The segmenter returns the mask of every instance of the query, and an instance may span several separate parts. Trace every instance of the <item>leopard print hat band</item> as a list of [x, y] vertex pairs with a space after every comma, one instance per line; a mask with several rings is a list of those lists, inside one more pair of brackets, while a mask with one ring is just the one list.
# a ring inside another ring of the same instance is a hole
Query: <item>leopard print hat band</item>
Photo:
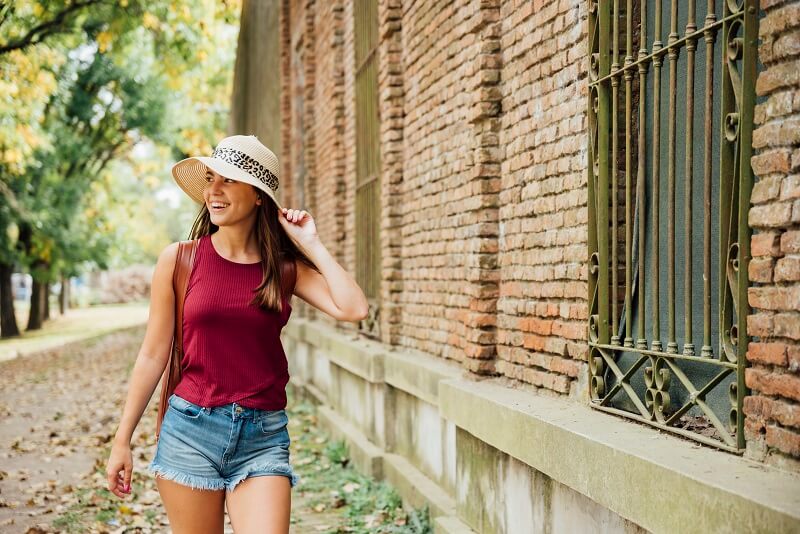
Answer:
[[281, 205], [278, 200], [279, 176], [279, 167], [278, 160], [274, 153], [260, 142], [256, 136], [234, 135], [221, 140], [210, 157], [198, 156], [187, 158], [176, 163], [172, 168], [172, 174], [177, 184], [197, 203], [204, 204], [203, 192], [206, 182], [205, 175], [208, 167], [225, 177], [251, 184], [271, 197], [280, 210]]

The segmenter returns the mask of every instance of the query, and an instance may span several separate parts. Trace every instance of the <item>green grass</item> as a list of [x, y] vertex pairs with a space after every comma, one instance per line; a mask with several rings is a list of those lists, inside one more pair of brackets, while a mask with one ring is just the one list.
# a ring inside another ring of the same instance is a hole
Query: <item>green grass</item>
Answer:
[[351, 533], [391, 533], [428, 534], [432, 532], [428, 507], [408, 511], [403, 508], [402, 500], [394, 488], [384, 482], [362, 475], [352, 467], [347, 446], [342, 440], [332, 440], [318, 426], [314, 406], [304, 402], [294, 402], [290, 400], [288, 412], [295, 425], [302, 426], [302, 433], [292, 432], [297, 436], [293, 441], [295, 471], [301, 476], [302, 480], [298, 488], [308, 495], [307, 506], [317, 511], [336, 510], [341, 523], [324, 532], [328, 534]]

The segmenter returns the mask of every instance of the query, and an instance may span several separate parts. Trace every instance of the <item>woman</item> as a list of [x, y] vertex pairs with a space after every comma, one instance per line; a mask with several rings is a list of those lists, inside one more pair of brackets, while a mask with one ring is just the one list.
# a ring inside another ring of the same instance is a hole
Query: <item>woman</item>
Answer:
[[[155, 456], [148, 468], [154, 475], [174, 534], [222, 533], [225, 504], [236, 534], [289, 532], [291, 489], [299, 480], [290, 467], [285, 387], [289, 377], [286, 359], [278, 336], [291, 311], [289, 300], [293, 294], [338, 320], [358, 322], [367, 315], [367, 300], [356, 282], [332, 257], [319, 240], [314, 221], [306, 211], [282, 208], [277, 201], [278, 165], [276, 156], [253, 136], [233, 136], [222, 140], [210, 157], [191, 157], [177, 163], [171, 172], [181, 188], [202, 206], [190, 236], [199, 240], [184, 302], [182, 375], [164, 415]], [[171, 283], [179, 243], [171, 243], [160, 255], [153, 276], [149, 317], [144, 340], [132, 372], [127, 398], [107, 467], [108, 489], [120, 498], [130, 493], [132, 470], [131, 437], [167, 365], [173, 332], [175, 297]]]

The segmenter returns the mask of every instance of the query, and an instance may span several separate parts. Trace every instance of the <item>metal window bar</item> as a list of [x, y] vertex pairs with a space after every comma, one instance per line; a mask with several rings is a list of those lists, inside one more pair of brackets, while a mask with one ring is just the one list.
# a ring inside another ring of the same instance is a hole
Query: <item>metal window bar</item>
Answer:
[[368, 318], [359, 324], [359, 330], [372, 337], [380, 337], [378, 319], [381, 258], [380, 251], [380, 155], [377, 60], [378, 38], [378, 0], [356, 0], [354, 7], [354, 52], [356, 69], [355, 92], [356, 123], [356, 280], [364, 291], [369, 303], [370, 313]]
[[[756, 0], [589, 0], [590, 85], [588, 106], [589, 126], [589, 362], [591, 407], [644, 422], [726, 450], [740, 453], [744, 447], [742, 402], [746, 392], [744, 381], [747, 305], [747, 265], [750, 255], [747, 216], [753, 179], [750, 167], [758, 9]], [[625, 99], [620, 111], [620, 91]]]

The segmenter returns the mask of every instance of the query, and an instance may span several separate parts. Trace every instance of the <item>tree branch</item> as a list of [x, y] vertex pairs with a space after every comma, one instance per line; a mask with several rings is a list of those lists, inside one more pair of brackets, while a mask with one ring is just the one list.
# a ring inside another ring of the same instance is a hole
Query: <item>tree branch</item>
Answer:
[[69, 15], [91, 5], [100, 3], [104, 0], [86, 0], [84, 1], [78, 1], [73, 4], [67, 6], [61, 11], [57, 13], [53, 19], [43, 22], [32, 28], [23, 36], [0, 47], [0, 56], [12, 51], [42, 42], [46, 36], [61, 33], [69, 33], [73, 29], [64, 27], [64, 22]]

